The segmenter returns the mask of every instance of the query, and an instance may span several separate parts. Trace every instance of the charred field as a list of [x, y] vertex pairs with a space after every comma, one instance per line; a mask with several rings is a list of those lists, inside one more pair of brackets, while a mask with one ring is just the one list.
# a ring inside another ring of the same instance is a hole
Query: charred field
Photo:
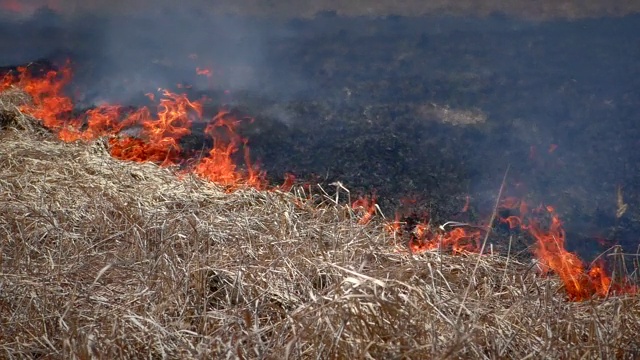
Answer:
[[[619, 244], [631, 252], [636, 252], [639, 215], [637, 207], [631, 206], [623, 216], [617, 217], [617, 189], [622, 188], [625, 202], [638, 202], [636, 184], [640, 174], [637, 158], [640, 78], [635, 60], [640, 56], [639, 17], [529, 23], [498, 16], [482, 19], [423, 17], [345, 18], [327, 12], [311, 20], [291, 21], [282, 25], [284, 35], [271, 38], [267, 53], [268, 63], [280, 64], [255, 77], [264, 91], [248, 90], [235, 92], [233, 100], [239, 110], [255, 118], [244, 130], [253, 154], [274, 182], [280, 182], [284, 173], [293, 173], [304, 180], [329, 184], [339, 180], [357, 195], [376, 194], [383, 211], [391, 218], [396, 210], [428, 215], [438, 224], [449, 220], [478, 222], [487, 218], [502, 175], [510, 167], [508, 192], [541, 204], [553, 204], [559, 209], [571, 234], [570, 247], [591, 259], [601, 250], [596, 243]], [[190, 139], [193, 147], [203, 146], [197, 132]], [[470, 196], [471, 211], [460, 214]], [[292, 88], [275, 86], [281, 79]]]
[[[486, 17], [418, 16], [343, 16], [328, 10], [308, 19], [267, 19], [233, 15], [212, 20], [191, 12], [158, 27], [156, 17], [112, 19], [97, 17], [67, 19], [44, 9], [25, 21], [0, 21], [0, 29], [14, 40], [1, 43], [0, 124], [1, 296], [0, 350], [6, 358], [348, 358], [526, 358], [634, 358], [639, 352], [640, 317], [637, 292], [640, 160], [637, 155], [640, 109], [640, 16], [528, 21], [496, 13]], [[162, 109], [177, 114], [157, 138]], [[170, 100], [154, 115], [139, 110], [160, 100]], [[159, 87], [174, 89], [169, 93], [144, 94]], [[25, 67], [35, 78], [16, 80]], [[458, 228], [438, 227], [450, 221], [464, 224]], [[116, 116], [104, 103], [120, 104]], [[73, 81], [64, 76], [70, 58]], [[56, 84], [66, 84], [63, 97]], [[366, 201], [374, 196], [379, 208]]]

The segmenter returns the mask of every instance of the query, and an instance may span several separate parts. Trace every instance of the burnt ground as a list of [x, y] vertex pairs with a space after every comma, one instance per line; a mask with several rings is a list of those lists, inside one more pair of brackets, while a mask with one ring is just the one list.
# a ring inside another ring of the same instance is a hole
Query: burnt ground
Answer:
[[[640, 17], [528, 24], [501, 18], [479, 20], [390, 17], [376, 20], [330, 17], [287, 24], [297, 36], [273, 41], [269, 54], [281, 67], [265, 80], [265, 87], [279, 79], [305, 79], [307, 85], [284, 101], [278, 96], [253, 98], [251, 93], [236, 93], [235, 101], [257, 120], [246, 131], [253, 154], [276, 182], [285, 171], [304, 177], [314, 173], [325, 184], [340, 180], [355, 193], [377, 193], [387, 216], [400, 206], [402, 198], [410, 197], [437, 220], [483, 220], [489, 215], [505, 169], [510, 166], [507, 193], [528, 198], [534, 204], [554, 204], [568, 229], [569, 246], [590, 256], [599, 250], [598, 238], [609, 244], [618, 242], [634, 253], [638, 242], [638, 199], [640, 119]], [[628, 211], [616, 221], [616, 187], [621, 185]], [[458, 214], [468, 194], [472, 199], [473, 214]]]
[[[449, 220], [482, 221], [490, 215], [505, 170], [510, 166], [506, 194], [529, 198], [532, 204], [554, 204], [568, 230], [569, 247], [589, 258], [602, 249], [597, 241], [622, 244], [628, 251], [636, 252], [640, 219], [640, 155], [636, 150], [640, 141], [640, 16], [567, 21], [527, 22], [496, 15], [486, 18], [434, 17], [341, 17], [330, 11], [312, 19], [287, 20], [272, 24], [256, 20], [255, 29], [268, 29], [268, 35], [260, 38], [264, 66], [257, 68], [241, 64], [226, 67], [229, 74], [245, 73], [251, 86], [239, 86], [228, 95], [216, 90], [191, 90], [198, 95], [204, 94], [256, 119], [242, 130], [250, 142], [251, 152], [275, 184], [287, 173], [294, 173], [300, 180], [325, 184], [340, 181], [356, 195], [376, 193], [385, 214], [391, 217], [407, 198], [412, 199], [415, 212], [427, 211], [436, 223]], [[207, 143], [198, 128], [185, 142], [186, 147], [197, 150]], [[628, 210], [617, 220], [616, 186], [622, 186]], [[90, 76], [96, 60], [90, 55], [90, 66], [78, 72], [81, 79], [98, 82]], [[241, 47], [252, 40], [242, 37], [222, 45]], [[459, 214], [468, 194], [471, 198], [471, 211]], [[225, 57], [225, 47], [219, 47], [220, 57]]]

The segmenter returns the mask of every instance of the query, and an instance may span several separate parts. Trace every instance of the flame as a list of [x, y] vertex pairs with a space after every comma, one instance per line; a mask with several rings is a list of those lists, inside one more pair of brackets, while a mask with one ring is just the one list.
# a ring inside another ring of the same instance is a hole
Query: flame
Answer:
[[280, 185], [279, 189], [284, 192], [290, 192], [293, 187], [296, 181], [296, 176], [290, 173], [286, 173], [284, 181], [282, 185]]
[[409, 243], [409, 247], [412, 253], [419, 253], [436, 249], [451, 249], [452, 253], [476, 252], [480, 247], [480, 231], [469, 231], [461, 227], [457, 227], [447, 232], [440, 232], [432, 231], [428, 225], [422, 223], [415, 226]]
[[[512, 209], [519, 208], [520, 214], [510, 216], [502, 220], [514, 228], [518, 227], [527, 231], [536, 241], [533, 251], [535, 256], [541, 265], [541, 272], [545, 274], [551, 272], [555, 273], [563, 283], [569, 298], [574, 301], [581, 301], [589, 299], [595, 295], [600, 296], [606, 296], [610, 294], [635, 293], [636, 288], [625, 284], [613, 284], [612, 280], [607, 274], [604, 263], [600, 262], [594, 263], [588, 270], [578, 255], [565, 249], [566, 239], [566, 234], [561, 221], [553, 206], [540, 207], [530, 211], [528, 207], [524, 201], [515, 202], [510, 198], [500, 204], [503, 208]], [[538, 217], [530, 217], [529, 215], [546, 214], [550, 218], [548, 227], [543, 226]]]
[[209, 78], [210, 78], [213, 76], [213, 72], [212, 70], [207, 68], [203, 68], [197, 67], [196, 70], [196, 74], [201, 76], [205, 76]]
[[402, 226], [402, 222], [401, 222], [399, 214], [396, 214], [396, 217], [394, 221], [388, 222], [383, 225], [384, 230], [389, 233], [393, 236], [395, 237], [401, 234]]
[[369, 223], [376, 212], [377, 204], [377, 200], [375, 196], [370, 197], [364, 197], [360, 198], [352, 203], [352, 209], [359, 211], [361, 213], [361, 217], [358, 222], [361, 226]]
[[464, 213], [468, 212], [470, 204], [470, 197], [468, 194], [465, 199], [465, 203], [463, 207], [460, 212], [463, 213]]
[[18, 75], [9, 73], [4, 76], [1, 92], [13, 85], [17, 85], [31, 96], [31, 103], [19, 106], [21, 111], [41, 120], [45, 126], [53, 130], [60, 131], [67, 125], [73, 122], [70, 116], [73, 109], [73, 103], [69, 97], [63, 95], [63, 88], [68, 85], [71, 79], [71, 72], [69, 68], [65, 66], [61, 71], [47, 71], [40, 77], [32, 77], [26, 66], [17, 68]]
[[[62, 141], [92, 140], [102, 137], [108, 137], [111, 155], [119, 159], [140, 162], [150, 161], [163, 166], [176, 165], [186, 160], [183, 150], [180, 145], [180, 139], [190, 134], [192, 121], [203, 121], [203, 104], [208, 99], [191, 100], [184, 94], [177, 94], [165, 89], [159, 89], [158, 101], [155, 94], [146, 94], [151, 101], [156, 102], [157, 107], [154, 112], [146, 106], [133, 110], [126, 110], [118, 105], [105, 105], [89, 110], [78, 116], [73, 116], [74, 106], [73, 101], [63, 91], [70, 82], [73, 75], [69, 63], [57, 71], [48, 71], [43, 74], [32, 74], [27, 67], [19, 67], [16, 74], [6, 74], [0, 84], [0, 92], [17, 85], [32, 97], [32, 102], [20, 107], [21, 111], [42, 121], [43, 125], [56, 133]], [[265, 175], [252, 165], [246, 139], [242, 139], [237, 133], [237, 128], [241, 120], [236, 119], [229, 111], [223, 110], [213, 117], [204, 132], [214, 139], [214, 148], [194, 167], [193, 172], [206, 179], [234, 189], [241, 184], [263, 189], [266, 183]], [[244, 158], [247, 168], [246, 173], [238, 169], [232, 158], [241, 145], [244, 149]]]
[[[205, 129], [205, 133], [214, 138], [214, 146], [209, 152], [208, 157], [204, 158], [195, 168], [195, 173], [211, 181], [228, 186], [233, 186], [242, 182], [244, 176], [237, 171], [233, 156], [235, 152], [239, 149], [240, 144], [244, 144], [244, 156], [248, 174], [244, 180], [247, 185], [260, 189], [264, 188], [265, 180], [265, 174], [259, 171], [256, 167], [251, 164], [246, 140], [237, 135], [237, 128], [241, 122], [227, 111], [221, 111], [210, 122]], [[218, 135], [221, 133], [226, 133], [227, 141], [221, 140], [225, 137]]]
[[[566, 234], [559, 217], [552, 206], [540, 206], [532, 208], [524, 201], [514, 197], [507, 197], [500, 202], [500, 209], [509, 210], [512, 214], [499, 219], [499, 221], [508, 224], [510, 228], [523, 230], [530, 234], [535, 241], [533, 248], [533, 254], [538, 261], [542, 274], [554, 273], [559, 277], [563, 284], [569, 299], [573, 301], [583, 301], [596, 296], [602, 297], [617, 294], [635, 294], [637, 289], [624, 278], [614, 281], [607, 273], [606, 266], [602, 261], [594, 263], [587, 267], [577, 255], [566, 250]], [[444, 231], [444, 227], [433, 228], [429, 222], [421, 222], [414, 225], [408, 236], [408, 248], [410, 252], [415, 254], [437, 249], [450, 251], [455, 254], [470, 252], [478, 252], [481, 247], [481, 239], [485, 231], [459, 223], [453, 223], [456, 227]], [[403, 228], [400, 215], [396, 214], [396, 220], [385, 224], [385, 230], [397, 237], [403, 236]], [[548, 226], [543, 226], [542, 221], [548, 217], [549, 222]]]

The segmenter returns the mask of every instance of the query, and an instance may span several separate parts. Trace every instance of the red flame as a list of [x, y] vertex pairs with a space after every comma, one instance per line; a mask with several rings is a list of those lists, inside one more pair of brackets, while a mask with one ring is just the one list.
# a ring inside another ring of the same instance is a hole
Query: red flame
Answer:
[[[226, 111], [221, 111], [216, 115], [206, 127], [205, 132], [214, 139], [214, 146], [209, 152], [208, 156], [202, 159], [195, 169], [195, 173], [211, 181], [228, 186], [234, 186], [244, 181], [248, 185], [257, 188], [263, 188], [266, 183], [264, 174], [251, 164], [248, 151], [246, 144], [246, 140], [237, 135], [237, 128], [240, 123], [240, 121]], [[238, 149], [240, 144], [244, 144], [245, 153], [244, 154], [248, 173], [245, 177], [237, 171], [232, 156]], [[220, 136], [224, 131], [229, 141], [224, 141], [225, 136]]]
[[213, 76], [213, 72], [212, 70], [207, 68], [203, 68], [197, 67], [196, 70], [196, 74], [198, 75], [205, 76], [209, 78]]
[[292, 174], [288, 173], [286, 175], [285, 173], [285, 178], [283, 183], [284, 184], [280, 185], [279, 189], [284, 192], [290, 192], [293, 187], [296, 181], [296, 176]]
[[541, 207], [531, 211], [531, 215], [545, 213], [551, 218], [548, 227], [542, 226], [538, 217], [530, 217], [528, 208], [524, 201], [514, 203], [512, 199], [507, 199], [501, 203], [503, 208], [512, 209], [519, 208], [520, 214], [510, 216], [501, 220], [508, 223], [513, 228], [518, 227], [527, 231], [536, 241], [534, 249], [534, 254], [540, 263], [543, 275], [550, 272], [556, 273], [563, 283], [569, 298], [575, 301], [587, 300], [595, 295], [604, 296], [609, 294], [630, 293], [636, 293], [635, 287], [624, 284], [616, 284], [614, 289], [611, 278], [607, 275], [605, 267], [602, 262], [594, 264], [587, 270], [585, 265], [578, 255], [566, 250], [566, 234], [559, 217], [552, 206]]
[[[533, 252], [539, 263], [542, 274], [554, 273], [558, 276], [564, 285], [569, 299], [573, 301], [581, 301], [589, 299], [595, 296], [606, 296], [614, 294], [635, 294], [637, 290], [635, 286], [629, 285], [626, 279], [614, 282], [608, 274], [604, 262], [599, 262], [587, 267], [577, 255], [565, 249], [566, 235], [561, 222], [554, 208], [550, 206], [541, 206], [531, 209], [526, 202], [513, 197], [507, 197], [501, 201], [500, 208], [519, 213], [498, 219], [513, 229], [518, 228], [528, 232], [536, 240]], [[480, 251], [482, 238], [485, 232], [468, 224], [456, 223], [451, 224], [454, 228], [434, 227], [428, 222], [422, 222], [413, 226], [408, 236], [408, 248], [414, 254], [436, 249], [449, 250], [453, 253], [476, 252]], [[398, 214], [395, 220], [385, 225], [385, 229], [395, 236], [403, 236], [403, 225]], [[548, 226], [542, 226], [542, 220], [546, 217], [550, 218]]]
[[439, 249], [451, 249], [452, 253], [475, 252], [480, 248], [480, 244], [481, 232], [477, 230], [475, 231], [469, 231], [462, 227], [457, 227], [445, 232], [440, 232], [434, 231], [426, 224], [421, 223], [415, 226], [411, 237], [409, 241], [409, 248], [414, 253], [418, 253], [430, 250]]
[[464, 213], [468, 212], [470, 204], [470, 197], [471, 196], [467, 195], [465, 200], [465, 204], [464, 205], [460, 212], [463, 213]]
[[375, 196], [370, 197], [363, 197], [357, 200], [352, 203], [352, 209], [359, 211], [361, 214], [361, 216], [358, 223], [362, 225], [368, 224], [371, 220], [374, 215], [375, 215], [377, 206], [377, 200]]
[[[109, 138], [110, 151], [113, 156], [120, 159], [139, 162], [150, 161], [164, 166], [178, 164], [185, 158], [179, 140], [191, 132], [192, 119], [202, 120], [204, 99], [193, 101], [183, 94], [174, 93], [168, 90], [161, 90], [156, 112], [144, 107], [131, 111], [126, 111], [118, 105], [104, 105], [88, 111], [78, 117], [71, 116], [75, 106], [71, 99], [62, 92], [71, 80], [72, 73], [68, 65], [58, 71], [49, 71], [40, 76], [34, 75], [25, 67], [19, 68], [16, 75], [8, 74], [2, 80], [0, 92], [14, 85], [23, 89], [32, 97], [32, 103], [21, 106], [20, 110], [42, 121], [43, 125], [52, 130], [64, 141], [91, 140], [105, 136]], [[246, 140], [237, 135], [238, 120], [228, 111], [221, 111], [210, 120], [205, 132], [214, 139], [214, 148], [195, 167], [194, 172], [204, 178], [228, 187], [236, 187], [241, 184], [264, 189], [266, 183], [265, 176], [251, 163]], [[244, 148], [244, 157], [247, 169], [246, 173], [237, 169], [232, 156], [241, 146]], [[155, 100], [154, 94], [147, 94], [151, 101]]]

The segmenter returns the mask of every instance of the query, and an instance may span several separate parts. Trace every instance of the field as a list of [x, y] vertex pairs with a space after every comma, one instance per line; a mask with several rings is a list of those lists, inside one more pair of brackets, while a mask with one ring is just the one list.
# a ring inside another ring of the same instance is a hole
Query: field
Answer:
[[492, 253], [488, 243], [480, 254], [464, 252], [454, 255], [444, 251], [409, 252], [405, 243], [385, 230], [386, 221], [378, 215], [364, 225], [361, 213], [348, 205], [348, 193], [339, 187], [330, 189], [294, 187], [291, 191], [224, 188], [191, 174], [180, 174], [176, 168], [113, 159], [106, 138], [65, 143], [18, 108], [31, 100], [26, 94], [11, 86], [0, 95], [0, 358], [157, 358], [258, 358], [262, 359], [305, 358], [444, 358], [583, 358], [635, 358], [640, 355], [640, 303], [636, 295], [594, 297], [580, 302], [568, 301], [564, 285], [555, 275], [541, 276], [538, 262], [522, 263], [507, 253]]

